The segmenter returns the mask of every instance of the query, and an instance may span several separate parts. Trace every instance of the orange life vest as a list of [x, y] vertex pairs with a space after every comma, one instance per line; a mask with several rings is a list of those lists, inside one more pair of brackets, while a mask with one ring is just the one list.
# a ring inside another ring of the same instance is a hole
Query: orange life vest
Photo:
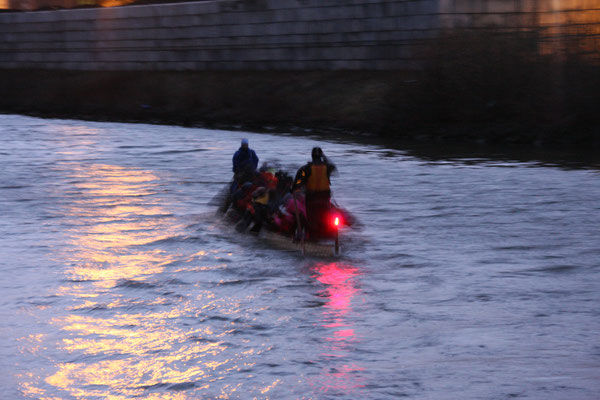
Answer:
[[277, 187], [278, 179], [273, 173], [266, 171], [261, 173], [261, 175], [266, 184], [267, 188], [273, 189]]
[[307, 191], [315, 192], [324, 191], [330, 191], [330, 184], [329, 179], [327, 175], [327, 164], [319, 164], [317, 165], [311, 165], [311, 172], [307, 180], [306, 187]]

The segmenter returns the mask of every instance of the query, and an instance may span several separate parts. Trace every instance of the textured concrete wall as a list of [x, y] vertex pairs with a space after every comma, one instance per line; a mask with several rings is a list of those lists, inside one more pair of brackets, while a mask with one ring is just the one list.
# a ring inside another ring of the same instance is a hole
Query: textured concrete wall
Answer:
[[387, 69], [407, 66], [411, 60], [411, 47], [417, 40], [433, 37], [438, 26], [437, 0], [390, 1], [370, 0], [260, 0], [222, 1], [47, 12], [0, 14], [0, 68], [48, 68], [106, 70], [116, 70], [295, 69]]
[[546, 29], [560, 27], [564, 29], [575, 25], [579, 26], [583, 25], [587, 28], [598, 33], [598, 28], [600, 24], [600, 0], [440, 0], [440, 22], [443, 27], [483, 27], [493, 25], [509, 28], [533, 28]]
[[582, 32], [598, 37], [600, 22], [600, 0], [444, 0], [222, 0], [203, 2], [93, 9], [0, 14], [0, 68], [22, 68], [96, 70], [280, 70], [392, 69], [416, 66], [420, 47], [435, 39], [441, 28], [449, 28], [497, 25], [509, 28], [530, 29], [542, 26], [553, 36], [565, 35], [564, 26], [575, 26]]
[[508, 30], [524, 30], [537, 32], [538, 46], [540, 53], [547, 54], [554, 53], [558, 55], [567, 52], [576, 52], [587, 55], [591, 59], [600, 61], [600, 0], [439, 0], [440, 8], [439, 20], [441, 28], [448, 29], [465, 28], [476, 29], [498, 28]]

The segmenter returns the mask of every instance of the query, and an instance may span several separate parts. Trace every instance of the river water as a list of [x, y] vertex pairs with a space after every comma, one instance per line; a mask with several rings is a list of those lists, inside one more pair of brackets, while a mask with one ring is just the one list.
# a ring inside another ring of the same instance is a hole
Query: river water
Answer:
[[[425, 160], [399, 150], [312, 138], [136, 124], [101, 123], [1, 115], [0, 120], [0, 398], [9, 399], [400, 399], [597, 399], [600, 392], [600, 173], [595, 168], [563, 168], [535, 162], [482, 159]], [[355, 214], [362, 226], [342, 233], [343, 255], [340, 259], [303, 258], [300, 254], [272, 248], [249, 236], [239, 236], [216, 218], [210, 201], [230, 178], [231, 156], [245, 136], [262, 160], [277, 161], [291, 171], [306, 162], [311, 148], [318, 144], [338, 167], [339, 174], [332, 179], [335, 199]]]

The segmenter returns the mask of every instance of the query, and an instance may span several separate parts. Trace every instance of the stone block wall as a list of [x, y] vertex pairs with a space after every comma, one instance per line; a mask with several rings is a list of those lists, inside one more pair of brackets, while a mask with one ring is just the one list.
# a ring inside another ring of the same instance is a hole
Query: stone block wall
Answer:
[[440, 0], [440, 26], [445, 29], [467, 28], [472, 29], [489, 29], [522, 30], [537, 31], [540, 41], [539, 45], [541, 53], [564, 52], [568, 46], [580, 46], [581, 50], [596, 59], [600, 59], [600, 0]]
[[[40, 12], [0, 13], [0, 69], [123, 70], [340, 70], [386, 70], [419, 66], [419, 48], [434, 41], [443, 28], [500, 26], [509, 29], [545, 29], [549, 38], [560, 38], [571, 34], [575, 27], [579, 34], [597, 38], [600, 33], [600, 0], [361, 0], [219, 0], [200, 2]], [[592, 52], [597, 48], [592, 45], [588, 50]]]
[[46, 12], [0, 14], [0, 68], [25, 68], [95, 70], [279, 70], [386, 69], [403, 68], [412, 63], [412, 47], [421, 40], [432, 38], [438, 27], [437, 0], [400, 0], [396, 1], [364, 0], [223, 0], [217, 1]]

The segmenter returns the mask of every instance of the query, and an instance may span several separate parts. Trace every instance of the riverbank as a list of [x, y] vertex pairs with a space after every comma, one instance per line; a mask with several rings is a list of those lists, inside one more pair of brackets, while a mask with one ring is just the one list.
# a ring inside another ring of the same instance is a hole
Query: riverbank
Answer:
[[45, 117], [152, 123], [261, 131], [282, 131], [360, 136], [396, 141], [403, 140], [443, 143], [500, 144], [556, 148], [597, 148], [600, 144], [600, 117], [593, 108], [600, 103], [600, 86], [596, 66], [567, 71], [563, 66], [559, 80], [556, 68], [550, 70], [555, 78], [531, 79], [532, 72], [514, 77], [509, 84], [493, 77], [493, 72], [487, 73], [485, 86], [463, 74], [450, 76], [450, 71], [303, 71], [116, 72], [3, 70], [0, 80], [0, 111]]

